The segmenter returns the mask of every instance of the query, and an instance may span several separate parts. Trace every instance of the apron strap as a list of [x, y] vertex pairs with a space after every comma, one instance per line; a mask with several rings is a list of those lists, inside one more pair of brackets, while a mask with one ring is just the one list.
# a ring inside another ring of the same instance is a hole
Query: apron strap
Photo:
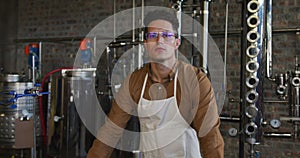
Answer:
[[143, 98], [146, 85], [148, 77], [148, 72], [145, 77], [142, 89], [140, 98], [139, 101], [142, 97]]
[[[177, 69], [175, 74], [174, 81], [174, 96], [176, 99], [177, 85], [178, 71], [178, 69]], [[146, 85], [148, 77], [148, 72], [145, 77], [142, 89], [140, 98], [139, 101], [142, 97], [143, 98]]]
[[178, 73], [178, 69], [176, 69], [176, 71], [174, 79], [174, 96], [176, 99], [177, 87], [177, 79]]

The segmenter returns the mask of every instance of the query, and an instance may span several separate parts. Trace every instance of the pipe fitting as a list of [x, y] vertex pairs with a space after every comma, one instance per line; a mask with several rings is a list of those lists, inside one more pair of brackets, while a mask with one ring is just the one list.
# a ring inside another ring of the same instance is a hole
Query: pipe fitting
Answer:
[[249, 122], [251, 123], [246, 124], [245, 129], [245, 133], [250, 136], [255, 134], [257, 130], [257, 125], [253, 122]]
[[253, 58], [257, 57], [259, 53], [259, 48], [258, 50], [257, 46], [253, 45], [251, 45], [247, 48], [246, 52], [247, 56], [251, 58]]
[[254, 104], [258, 99], [259, 94], [254, 90], [251, 90], [247, 92], [246, 95], [246, 101], [251, 104]]
[[255, 88], [258, 84], [259, 83], [259, 79], [255, 76], [252, 75], [246, 78], [246, 83], [247, 87], [251, 88]]
[[254, 138], [246, 138], [246, 142], [253, 145], [256, 144], [256, 139]]
[[254, 60], [250, 60], [246, 65], [246, 70], [251, 73], [257, 72], [257, 71], [259, 67], [259, 63], [258, 62]]
[[292, 85], [295, 87], [299, 87], [300, 85], [300, 78], [298, 77], [294, 77], [292, 80]]
[[257, 31], [253, 29], [254, 30], [250, 30], [247, 34], [247, 39], [248, 41], [253, 43], [259, 41], [257, 40], [261, 37], [260, 36]]
[[255, 0], [250, 1], [247, 5], [247, 9], [249, 11], [247, 12], [254, 13], [258, 12], [259, 8], [259, 2]]
[[176, 3], [172, 5], [172, 8], [178, 11], [180, 8], [179, 9], [179, 4]]
[[252, 14], [254, 15], [249, 16], [247, 19], [247, 23], [248, 27], [253, 28], [258, 26], [260, 22], [259, 18], [257, 17], [259, 16]]
[[283, 85], [278, 85], [276, 89], [277, 94], [281, 95], [285, 95], [286, 93], [286, 87]]
[[245, 115], [249, 118], [251, 119], [256, 117], [258, 112], [258, 108], [256, 107], [254, 106], [256, 105], [251, 104], [250, 106], [246, 107], [245, 111]]

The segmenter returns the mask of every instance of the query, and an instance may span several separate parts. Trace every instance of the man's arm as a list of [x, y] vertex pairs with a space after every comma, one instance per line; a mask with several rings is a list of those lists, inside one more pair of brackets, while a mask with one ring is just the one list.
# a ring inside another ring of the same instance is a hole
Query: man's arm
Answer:
[[87, 157], [88, 158], [109, 158], [113, 150], [113, 148], [108, 146], [97, 139], [95, 139], [92, 146], [88, 152]]
[[[204, 108], [200, 108], [200, 109], [197, 113], [195, 118], [192, 124], [193, 128], [197, 131], [198, 137], [199, 142], [202, 156], [205, 158], [223, 158], [224, 156], [224, 142], [221, 134], [219, 130], [220, 120], [218, 116], [218, 115], [211, 113], [211, 111], [215, 111], [210, 108], [208, 108], [205, 112]], [[214, 115], [216, 116], [214, 117], [210, 117]]]
[[126, 112], [122, 109], [114, 102], [113, 101], [112, 107], [108, 115], [108, 118], [105, 123], [100, 129], [96, 139], [94, 140], [93, 144], [88, 153], [87, 158], [109, 158], [113, 150], [113, 148], [117, 143], [121, 136], [126, 126], [128, 121], [131, 117], [131, 115]]
[[219, 129], [220, 120], [218, 120], [218, 121], [215, 126], [215, 127], [212, 128], [208, 134], [203, 137], [199, 138], [200, 145], [202, 156], [205, 158], [223, 158], [224, 156], [224, 142], [220, 132]]
[[199, 103], [196, 109], [196, 114], [194, 118], [192, 123], [192, 127], [197, 131], [199, 141], [201, 150], [201, 153], [204, 158], [224, 158], [224, 142], [221, 134], [219, 130], [220, 121], [218, 111], [218, 107], [215, 98], [214, 92], [210, 82], [208, 78], [203, 75], [198, 75], [199, 87]]
[[131, 94], [129, 88], [129, 81], [130, 77], [128, 77], [124, 82], [119, 91], [119, 92], [114, 95], [114, 99], [112, 103], [112, 107], [106, 119], [105, 123], [100, 129], [97, 135], [97, 139], [95, 139], [93, 145], [89, 151], [87, 157], [88, 158], [109, 158], [113, 150], [113, 149], [121, 137], [126, 126], [128, 122], [132, 115], [132, 112], [136, 103], [131, 98]]
[[89, 151], [87, 157], [88, 158], [109, 158], [113, 150], [113, 149], [119, 140], [126, 126], [128, 121], [131, 117], [131, 115], [126, 112], [122, 109], [114, 102], [113, 101], [112, 107], [108, 115], [108, 118], [105, 123], [100, 129], [96, 139], [94, 141], [93, 145]]

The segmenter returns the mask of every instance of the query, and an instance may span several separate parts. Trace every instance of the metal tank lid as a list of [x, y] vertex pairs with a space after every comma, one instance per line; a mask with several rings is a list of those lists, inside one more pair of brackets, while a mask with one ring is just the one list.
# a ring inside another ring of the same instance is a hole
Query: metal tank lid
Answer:
[[20, 81], [20, 75], [18, 74], [12, 73], [10, 74], [1, 74], [0, 77], [0, 81], [3, 82], [16, 82]]
[[95, 74], [96, 68], [84, 68], [82, 69], [66, 69], [62, 70], [62, 76], [65, 77], [94, 77], [97, 75]]

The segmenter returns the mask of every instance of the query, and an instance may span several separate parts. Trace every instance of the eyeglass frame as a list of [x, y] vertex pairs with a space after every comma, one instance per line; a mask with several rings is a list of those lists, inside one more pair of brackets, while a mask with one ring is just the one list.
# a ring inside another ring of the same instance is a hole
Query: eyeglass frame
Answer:
[[[152, 41], [157, 40], [159, 35], [160, 37], [164, 38], [163, 39], [167, 41], [171, 41], [171, 38], [174, 37], [176, 38], [174, 39], [178, 38], [178, 34], [174, 32], [160, 31], [162, 32], [146, 32], [145, 35], [145, 40]], [[156, 33], [155, 37], [150, 38], [148, 37], [150, 33]]]

